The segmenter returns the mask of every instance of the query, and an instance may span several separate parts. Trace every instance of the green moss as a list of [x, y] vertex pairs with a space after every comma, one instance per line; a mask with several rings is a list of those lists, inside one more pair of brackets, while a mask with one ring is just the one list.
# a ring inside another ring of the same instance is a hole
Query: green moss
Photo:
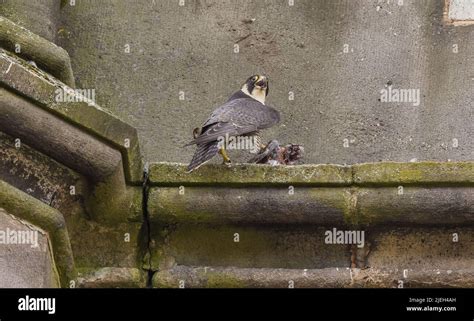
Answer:
[[368, 186], [373, 185], [388, 186], [398, 184], [406, 185], [455, 184], [459, 186], [464, 185], [472, 186], [474, 183], [474, 162], [427, 162], [405, 163], [384, 162], [382, 163], [377, 163], [353, 165], [353, 174], [355, 184], [362, 186], [366, 185]]
[[342, 209], [344, 217], [344, 220], [346, 224], [353, 226], [358, 224], [358, 216], [357, 203], [358, 189], [356, 188], [352, 188], [350, 189], [346, 189], [344, 192], [344, 205]]
[[189, 190], [185, 191], [185, 195], [180, 195], [180, 191], [179, 188], [170, 188], [162, 189], [152, 188], [149, 193], [148, 204], [148, 211], [150, 218], [154, 221], [165, 222], [169, 224], [178, 223], [195, 223], [215, 221], [220, 219], [215, 214], [196, 207], [196, 201], [200, 199], [199, 195], [191, 194]]
[[123, 179], [123, 173], [119, 167], [119, 171], [115, 173], [103, 181], [95, 184], [92, 195], [87, 198], [86, 203], [89, 212], [97, 221], [109, 224], [116, 224], [122, 222], [132, 221], [139, 222], [143, 221], [142, 206], [142, 188], [133, 186], [125, 186]]
[[[296, 187], [294, 195], [289, 195], [287, 187], [252, 188], [202, 187], [186, 187], [181, 196], [179, 187], [172, 187], [158, 188], [154, 187], [150, 189], [148, 201], [148, 211], [150, 219], [155, 222], [174, 223], [253, 224], [280, 224], [289, 222], [300, 223], [329, 224], [343, 224], [347, 204], [345, 196], [348, 190], [347, 188], [325, 188]], [[300, 212], [292, 213], [292, 208], [299, 208]], [[257, 211], [256, 215], [251, 215], [252, 211]]]
[[206, 286], [209, 288], [243, 288], [248, 287], [248, 283], [240, 279], [227, 273], [216, 272], [212, 272], [202, 273], [202, 278], [206, 279]]
[[[140, 233], [141, 223], [128, 223], [118, 224], [108, 227], [92, 221], [83, 220], [74, 224], [77, 224], [70, 231], [72, 248], [75, 256], [75, 262], [77, 267], [83, 269], [95, 269], [103, 267], [116, 266], [131, 268], [132, 267], [141, 267], [141, 256], [139, 252], [143, 242]], [[125, 242], [125, 233], [130, 233], [130, 242]]]
[[214, 215], [210, 213], [194, 209], [191, 210], [189, 203], [189, 199], [179, 194], [179, 188], [165, 191], [164, 190], [152, 189], [149, 194], [148, 205], [148, 211], [152, 217], [158, 221], [170, 223], [187, 222], [187, 223], [198, 222], [206, 222], [213, 219]]

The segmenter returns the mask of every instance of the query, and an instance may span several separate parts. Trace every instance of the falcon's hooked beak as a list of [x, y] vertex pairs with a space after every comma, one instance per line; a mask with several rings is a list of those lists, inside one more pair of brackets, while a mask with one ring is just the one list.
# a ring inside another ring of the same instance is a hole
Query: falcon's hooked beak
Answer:
[[263, 104], [265, 104], [265, 99], [268, 94], [269, 90], [269, 84], [268, 77], [261, 75], [255, 75], [247, 79], [243, 86], [241, 90], [246, 94], [259, 101]]

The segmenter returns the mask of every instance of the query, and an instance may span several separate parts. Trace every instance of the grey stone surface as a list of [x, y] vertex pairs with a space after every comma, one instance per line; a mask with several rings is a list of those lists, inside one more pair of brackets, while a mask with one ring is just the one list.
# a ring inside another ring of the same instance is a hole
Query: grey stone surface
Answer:
[[474, 20], [474, 2], [469, 0], [449, 0], [449, 16], [451, 19], [458, 20]]
[[[0, 233], [7, 236], [0, 238], [0, 288], [47, 288], [59, 286], [59, 281], [48, 242], [48, 237], [44, 231], [26, 222], [21, 221], [0, 208]], [[15, 242], [13, 236], [25, 232], [37, 234], [37, 247], [33, 247], [35, 242], [31, 242], [26, 244], [19, 244]]]
[[[474, 26], [455, 27], [443, 24], [444, 1], [430, 0], [405, 0], [401, 6], [396, 1], [300, 0], [290, 7], [287, 1], [207, 0], [187, 0], [181, 8], [176, 1], [99, 1], [82, 0], [71, 6], [67, 4], [61, 9], [62, 29], [58, 41], [70, 54], [78, 88], [96, 88], [98, 102], [138, 129], [146, 160], [188, 162], [194, 150], [181, 146], [191, 138], [191, 132], [251, 74], [264, 72], [271, 79], [269, 103], [281, 111], [282, 121], [280, 125], [267, 131], [265, 137], [304, 145], [306, 163], [352, 163], [386, 160], [398, 161], [421, 160], [473, 160], [473, 127], [474, 77], [472, 73], [474, 45]], [[409, 103], [380, 103], [381, 92], [389, 83], [395, 89], [420, 89], [420, 106]], [[185, 101], [178, 100], [179, 91], [185, 91]], [[294, 101], [287, 100], [289, 90], [295, 93]], [[240, 53], [233, 52], [236, 41], [240, 47]], [[457, 45], [458, 53], [453, 52], [453, 45]], [[349, 146], [343, 147], [346, 138]]]

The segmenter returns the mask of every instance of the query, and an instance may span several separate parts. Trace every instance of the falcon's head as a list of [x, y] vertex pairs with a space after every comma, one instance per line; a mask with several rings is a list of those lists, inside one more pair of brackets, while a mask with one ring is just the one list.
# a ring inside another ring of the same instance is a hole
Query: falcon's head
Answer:
[[269, 90], [269, 84], [268, 77], [261, 75], [255, 75], [248, 78], [247, 81], [243, 85], [241, 89], [244, 93], [259, 101], [263, 104], [265, 104], [265, 99], [268, 94]]

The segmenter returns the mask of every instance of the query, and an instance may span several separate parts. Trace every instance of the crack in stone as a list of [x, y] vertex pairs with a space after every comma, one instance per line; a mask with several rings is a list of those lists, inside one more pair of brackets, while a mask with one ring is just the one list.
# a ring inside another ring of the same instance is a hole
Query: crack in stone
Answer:
[[142, 209], [144, 222], [144, 226], [146, 238], [146, 251], [145, 255], [148, 255], [148, 269], [145, 269], [146, 273], [147, 271], [146, 287], [151, 288], [152, 286], [152, 279], [155, 272], [152, 269], [152, 260], [151, 245], [150, 247], [151, 241], [151, 233], [150, 220], [148, 210], [148, 203], [149, 181], [149, 165], [150, 164], [146, 163], [143, 170], [142, 200]]

